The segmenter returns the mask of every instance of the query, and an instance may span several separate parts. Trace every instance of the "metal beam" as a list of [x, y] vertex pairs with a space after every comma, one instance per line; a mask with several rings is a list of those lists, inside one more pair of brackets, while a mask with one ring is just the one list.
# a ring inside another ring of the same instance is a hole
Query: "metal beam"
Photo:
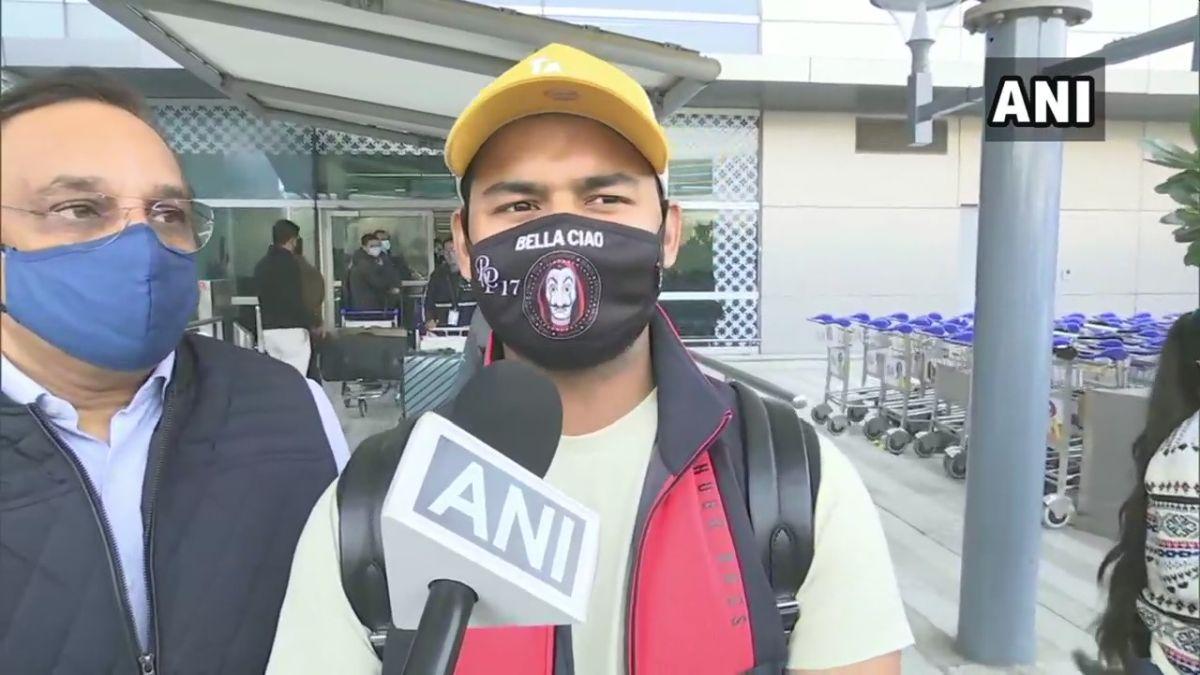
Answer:
[[708, 83], [691, 79], [683, 78], [667, 89], [652, 97], [652, 102], [654, 102], [657, 116], [661, 121], [681, 108], [698, 93], [706, 87]]
[[[140, 38], [161, 51], [209, 86], [222, 91], [222, 83], [228, 76], [206, 60], [178, 37], [169, 32], [150, 18], [121, 0], [91, 0], [93, 5], [124, 26]], [[256, 99], [239, 92], [224, 92], [254, 115], [263, 115], [265, 111]]]
[[139, 0], [142, 6], [157, 12], [217, 23], [334, 46], [495, 77], [513, 65], [511, 60], [447, 46], [422, 42], [401, 36], [370, 31], [261, 9], [206, 0]]
[[[1196, 38], [1200, 30], [1200, 17], [1191, 17], [1136, 35], [1116, 40], [1093, 52], [1059, 62], [1045, 68], [1043, 72], [1052, 75], [1082, 75], [1092, 70], [1084, 59], [1104, 59], [1109, 66], [1129, 61], [1193, 42], [1200, 55], [1200, 41]], [[946, 94], [919, 108], [917, 120], [922, 121], [943, 117], [974, 105], [983, 99], [984, 91], [982, 87], [970, 87]]]
[[[716, 79], [720, 72], [720, 62], [679, 46], [654, 42], [585, 26], [580, 26], [561, 21], [522, 14], [508, 9], [490, 7], [462, 0], [383, 0], [381, 13], [424, 23], [496, 37], [539, 48], [549, 42], [559, 42], [577, 47], [610, 62], [659, 71], [664, 73], [707, 83]], [[350, 4], [351, 0], [337, 0], [343, 4]]]
[[1118, 39], [1107, 44], [1099, 50], [1055, 64], [1044, 69], [1045, 73], [1051, 75], [1081, 75], [1093, 70], [1082, 64], [1084, 59], [1104, 59], [1109, 66], [1133, 60], [1179, 46], [1195, 42], [1200, 31], [1200, 17], [1190, 17], [1140, 34]]
[[393, 121], [415, 134], [427, 134], [434, 137], [445, 138], [454, 122], [454, 118], [431, 113], [305, 90], [266, 83], [226, 77], [225, 88], [246, 93], [260, 100], [271, 99], [273, 103], [265, 104], [279, 110], [275, 101], [293, 103], [308, 107], [346, 112], [353, 115], [387, 121]]

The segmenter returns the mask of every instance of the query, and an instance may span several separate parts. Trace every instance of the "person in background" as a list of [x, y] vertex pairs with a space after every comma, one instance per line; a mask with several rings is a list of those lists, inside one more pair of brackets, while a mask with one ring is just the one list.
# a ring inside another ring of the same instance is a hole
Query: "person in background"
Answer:
[[436, 267], [431, 275], [426, 290], [424, 304], [427, 331], [440, 327], [464, 327], [469, 325], [473, 316], [474, 304], [470, 283], [461, 275], [457, 256], [453, 254], [453, 241], [448, 241], [442, 245], [441, 252], [443, 262]]
[[358, 311], [380, 311], [397, 306], [400, 296], [399, 284], [390, 268], [383, 259], [383, 250], [380, 241], [372, 234], [364, 234], [360, 240], [361, 247], [354, 253], [349, 272], [351, 309]]
[[289, 364], [302, 374], [307, 373], [312, 352], [312, 332], [320, 329], [321, 321], [304, 302], [301, 265], [295, 251], [299, 241], [299, 228], [293, 221], [281, 219], [272, 226], [272, 242], [266, 254], [255, 266], [255, 277], [262, 317], [264, 347], [267, 354]]
[[434, 242], [433, 256], [434, 268], [435, 269], [446, 261], [445, 248], [447, 240], [438, 238]]
[[[300, 268], [302, 301], [305, 307], [314, 318], [318, 326], [310, 331], [313, 344], [317, 345], [325, 336], [324, 322], [322, 309], [325, 297], [325, 279], [318, 269], [308, 261], [304, 254], [304, 238], [299, 238], [296, 243], [294, 253]], [[319, 382], [321, 380], [317, 361], [317, 349], [313, 348], [311, 352], [307, 373], [308, 377]]]
[[398, 287], [402, 281], [409, 281], [417, 278], [412, 271], [404, 257], [403, 252], [397, 249], [393, 250], [391, 235], [385, 230], [378, 230], [373, 233], [374, 237], [379, 243], [382, 252], [380, 258], [384, 264], [390, 267], [390, 272], [393, 277], [393, 283]]
[[326, 394], [286, 365], [259, 353], [184, 331], [198, 303], [197, 254], [212, 236], [212, 210], [193, 200], [177, 158], [156, 130], [140, 95], [95, 70], [71, 69], [19, 84], [0, 96], [0, 447], [0, 672], [72, 675], [104, 673], [261, 673], [266, 666], [295, 544], [309, 510], [349, 457], [345, 439]]
[[1164, 343], [1148, 404], [1146, 425], [1132, 446], [1137, 484], [1122, 508], [1120, 539], [1101, 564], [1098, 576], [1101, 583], [1110, 573], [1107, 605], [1099, 621], [1096, 635], [1101, 659], [1098, 664], [1077, 653], [1076, 658], [1081, 670], [1088, 673], [1126, 673], [1137, 675], [1194, 675], [1200, 672], [1200, 488], [1200, 445], [1197, 438], [1200, 419], [1200, 309], [1177, 320]]

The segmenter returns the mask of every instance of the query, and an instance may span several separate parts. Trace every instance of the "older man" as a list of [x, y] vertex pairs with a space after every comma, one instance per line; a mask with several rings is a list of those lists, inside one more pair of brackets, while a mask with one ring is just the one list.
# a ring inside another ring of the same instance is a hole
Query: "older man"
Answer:
[[347, 459], [345, 440], [323, 393], [285, 363], [221, 342], [184, 333], [198, 302], [195, 255], [211, 236], [211, 212], [191, 198], [178, 161], [146, 117], [140, 97], [92, 71], [70, 71], [21, 85], [0, 96], [0, 298], [4, 302], [0, 322], [0, 669], [7, 673], [253, 673], [265, 669], [295, 545], [308, 511]]

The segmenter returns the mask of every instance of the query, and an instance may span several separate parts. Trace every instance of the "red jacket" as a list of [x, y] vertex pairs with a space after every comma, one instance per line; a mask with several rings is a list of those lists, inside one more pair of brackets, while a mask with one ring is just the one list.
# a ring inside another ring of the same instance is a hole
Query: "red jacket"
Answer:
[[[668, 318], [662, 311], [651, 323], [652, 352], [659, 405], [658, 448], [651, 460], [635, 528], [636, 545], [627, 593], [626, 656], [630, 675], [728, 675], [747, 672], [781, 673], [787, 650], [782, 624], [751, 529], [738, 460], [742, 451], [731, 389], [704, 376], [689, 356]], [[569, 629], [548, 627], [468, 629], [456, 675], [571, 675]], [[495, 342], [489, 344], [484, 362], [492, 360]]]

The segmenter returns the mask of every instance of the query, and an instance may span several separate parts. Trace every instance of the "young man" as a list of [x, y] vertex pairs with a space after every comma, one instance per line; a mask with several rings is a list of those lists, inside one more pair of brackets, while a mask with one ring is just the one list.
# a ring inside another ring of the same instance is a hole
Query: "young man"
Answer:
[[427, 330], [433, 330], [439, 327], [466, 327], [470, 325], [475, 306], [469, 282], [461, 275], [458, 259], [453, 248], [453, 242], [448, 241], [445, 245], [439, 246], [436, 250], [441, 261], [431, 274], [425, 291], [424, 312]]
[[[558, 633], [539, 627], [468, 631], [458, 675], [494, 674], [583, 675], [731, 675], [750, 672], [898, 674], [901, 649], [912, 643], [877, 513], [854, 469], [831, 445], [820, 448], [822, 476], [815, 516], [815, 557], [797, 597], [801, 610], [788, 644], [749, 526], [746, 504], [735, 476], [717, 461], [738, 440], [732, 391], [703, 377], [656, 303], [663, 269], [674, 263], [680, 242], [680, 206], [664, 201], [658, 178], [667, 168], [668, 144], [644, 91], [619, 69], [577, 50], [553, 44], [521, 62], [482, 91], [460, 116], [446, 143], [447, 164], [461, 180], [462, 208], [452, 220], [458, 260], [493, 331], [490, 357], [520, 359], [541, 368], [557, 385], [563, 404], [563, 436], [546, 480], [598, 512], [602, 523], [598, 571], [586, 623], [570, 627], [569, 648], [557, 641]], [[300, 541], [269, 671], [274, 674], [339, 672], [354, 675], [380, 672], [380, 662], [339, 581], [337, 502], [332, 488], [319, 501]]]
[[290, 220], [281, 219], [272, 226], [272, 242], [266, 254], [256, 265], [255, 278], [262, 315], [264, 346], [267, 354], [294, 367], [302, 374], [307, 374], [312, 351], [311, 332], [321, 324], [319, 319], [304, 303], [304, 282], [300, 263], [296, 254], [300, 232], [299, 227]]
[[362, 236], [360, 240], [360, 248], [354, 252], [349, 270], [350, 298], [351, 302], [348, 308], [361, 311], [382, 310], [396, 306], [400, 295], [399, 284], [389, 266], [381, 259], [384, 254], [381, 243], [372, 232]]
[[254, 352], [184, 332], [199, 299], [194, 258], [212, 234], [211, 211], [191, 199], [177, 159], [149, 122], [140, 97], [94, 71], [73, 71], [22, 84], [0, 95], [0, 349], [0, 667], [5, 673], [168, 673], [172, 675], [261, 672], [265, 669], [297, 537], [313, 504], [347, 459], [346, 443], [327, 397], [289, 366]]
[[405, 259], [402, 251], [393, 249], [390, 232], [383, 230], [378, 230], [373, 233], [375, 238], [379, 242], [382, 252], [380, 258], [386, 265], [391, 265], [391, 272], [397, 281], [408, 281], [413, 279], [414, 275]]

